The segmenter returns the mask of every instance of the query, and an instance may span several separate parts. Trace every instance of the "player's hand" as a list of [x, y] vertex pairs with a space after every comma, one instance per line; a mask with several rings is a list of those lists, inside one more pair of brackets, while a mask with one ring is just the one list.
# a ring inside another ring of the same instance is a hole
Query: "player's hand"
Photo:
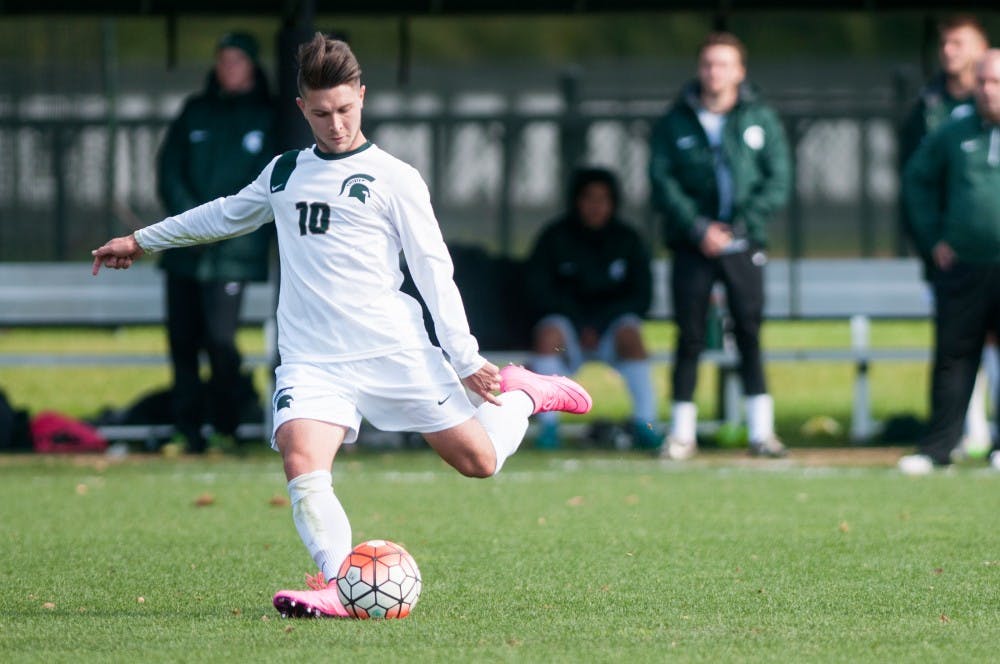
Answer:
[[717, 221], [713, 221], [708, 226], [699, 246], [702, 253], [708, 257], [715, 257], [721, 254], [733, 240], [733, 235], [728, 225]]
[[92, 251], [93, 258], [92, 274], [97, 275], [101, 266], [113, 269], [128, 269], [134, 261], [141, 257], [145, 253], [132, 235], [112, 239], [102, 246]]
[[494, 393], [500, 391], [500, 373], [497, 366], [487, 361], [478, 371], [462, 379], [463, 384], [467, 389], [476, 394], [488, 402], [495, 405], [500, 406], [501, 402]]
[[955, 263], [956, 255], [954, 251], [946, 241], [939, 241], [934, 247], [932, 251], [932, 255], [934, 262], [938, 269], [945, 271], [949, 270]]

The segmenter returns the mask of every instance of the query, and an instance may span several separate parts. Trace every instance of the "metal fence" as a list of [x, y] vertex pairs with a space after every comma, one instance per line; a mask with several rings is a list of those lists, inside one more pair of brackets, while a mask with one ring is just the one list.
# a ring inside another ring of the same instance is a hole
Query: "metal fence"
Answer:
[[[659, 227], [650, 208], [647, 172], [649, 129], [666, 108], [670, 94], [633, 92], [586, 93], [569, 78], [559, 88], [514, 94], [452, 91], [370, 93], [366, 108], [365, 131], [376, 143], [417, 167], [428, 182], [445, 237], [452, 242], [479, 244], [495, 252], [522, 255], [540, 227], [562, 208], [568, 163], [604, 164], [621, 175], [625, 215], [657, 245]], [[112, 106], [99, 100], [62, 100], [57, 115], [45, 113], [45, 99], [21, 98], [0, 116], [0, 261], [79, 260], [105, 238], [158, 219], [163, 213], [156, 196], [154, 163], [172, 106], [123, 95]], [[849, 90], [789, 91], [773, 98], [789, 132], [796, 164], [796, 185], [792, 203], [773, 225], [774, 254], [787, 257], [895, 256], [902, 247], [895, 224], [897, 191], [895, 127], [898, 105], [888, 85], [878, 94], [860, 96]]]

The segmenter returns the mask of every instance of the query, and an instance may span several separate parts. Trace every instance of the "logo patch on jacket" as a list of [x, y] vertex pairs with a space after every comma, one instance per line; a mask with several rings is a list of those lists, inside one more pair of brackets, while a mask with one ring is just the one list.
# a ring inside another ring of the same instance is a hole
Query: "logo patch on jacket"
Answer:
[[355, 198], [363, 204], [367, 203], [367, 201], [371, 194], [368, 184], [375, 181], [375, 178], [366, 174], [354, 174], [345, 179], [342, 185], [339, 195]]
[[695, 146], [697, 140], [695, 136], [691, 135], [687, 135], [677, 139], [676, 144], [677, 148], [681, 150], [687, 150]]
[[264, 133], [260, 130], [252, 130], [244, 135], [242, 141], [242, 145], [245, 151], [251, 154], [259, 154], [263, 148], [264, 138]]
[[759, 150], [764, 147], [765, 141], [765, 130], [759, 125], [751, 125], [744, 130], [743, 135], [744, 142], [751, 150]]

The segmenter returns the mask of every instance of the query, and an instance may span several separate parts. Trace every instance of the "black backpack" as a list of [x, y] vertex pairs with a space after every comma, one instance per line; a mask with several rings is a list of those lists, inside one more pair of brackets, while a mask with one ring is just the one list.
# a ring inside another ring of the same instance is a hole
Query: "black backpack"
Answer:
[[11, 405], [4, 392], [0, 389], [0, 452], [21, 451], [29, 451], [33, 449], [30, 433], [28, 412], [24, 410], [15, 410]]

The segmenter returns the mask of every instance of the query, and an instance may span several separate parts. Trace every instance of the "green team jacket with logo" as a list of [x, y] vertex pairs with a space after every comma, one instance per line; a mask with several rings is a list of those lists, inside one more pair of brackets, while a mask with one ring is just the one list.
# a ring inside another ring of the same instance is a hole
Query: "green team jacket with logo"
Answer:
[[960, 261], [976, 264], [1000, 263], [1000, 127], [985, 123], [978, 113], [949, 122], [927, 137], [910, 160], [904, 172], [903, 183], [903, 196], [918, 245], [923, 253], [930, 254], [934, 245], [943, 240], [952, 247]]
[[[680, 97], [653, 129], [649, 169], [653, 206], [663, 214], [666, 240], [669, 247], [698, 246], [710, 221], [718, 218], [719, 201], [713, 153], [696, 113], [699, 106], [697, 81], [685, 86]], [[734, 185], [731, 223], [736, 234], [745, 236], [758, 246], [768, 246], [767, 224], [790, 196], [792, 176], [789, 150], [783, 127], [774, 111], [760, 102], [749, 86], [742, 85], [737, 105], [727, 115], [723, 135], [722, 151], [731, 169]]]
[[[171, 124], [159, 155], [158, 170], [158, 188], [161, 200], [168, 214], [175, 215], [219, 197], [235, 194], [267, 165], [274, 154], [274, 112], [265, 80], [258, 70], [257, 83], [253, 91], [240, 95], [221, 95], [214, 73], [210, 73], [205, 90], [187, 100], [178, 118]], [[274, 230], [265, 227], [249, 235], [202, 246], [174, 249], [164, 252], [160, 265], [171, 274], [203, 281], [259, 281], [267, 279], [269, 246]]]

